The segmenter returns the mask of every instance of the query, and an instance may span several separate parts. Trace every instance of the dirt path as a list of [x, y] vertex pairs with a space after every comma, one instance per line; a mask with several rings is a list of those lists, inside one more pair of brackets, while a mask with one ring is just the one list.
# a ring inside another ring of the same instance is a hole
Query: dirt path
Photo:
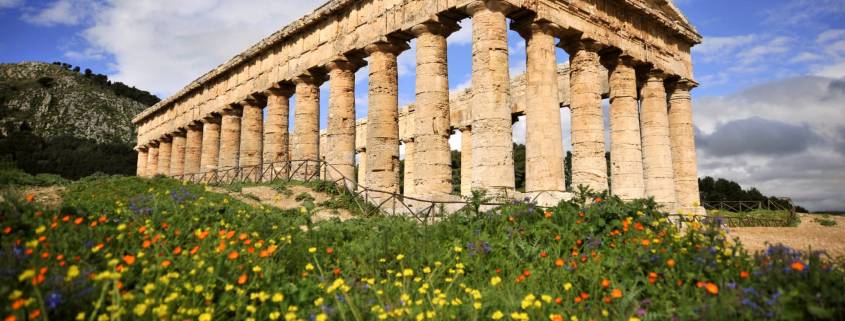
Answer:
[[[32, 201], [43, 205], [49, 208], [56, 208], [62, 205], [62, 194], [66, 187], [58, 186], [27, 186], [25, 187], [15, 188], [6, 191], [12, 192], [12, 195], [20, 195], [19, 197], [23, 199], [32, 198]], [[3, 196], [0, 194], [0, 201], [3, 201]]]
[[[283, 209], [297, 209], [303, 206], [304, 200], [296, 201], [297, 196], [304, 193], [314, 198], [313, 203], [316, 204], [332, 199], [330, 195], [323, 193], [314, 191], [307, 187], [295, 185], [288, 186], [290, 193], [281, 193], [268, 186], [257, 186], [243, 187], [240, 193], [231, 191], [220, 187], [209, 187], [209, 190], [216, 193], [228, 195], [247, 204], [255, 207], [262, 206], [268, 206]], [[346, 209], [338, 209], [322, 208], [318, 206], [315, 210], [312, 217], [314, 221], [319, 221], [337, 218], [343, 221], [350, 219], [354, 217], [350, 211]]]
[[813, 220], [824, 218], [819, 214], [801, 214], [801, 224], [797, 227], [783, 227], [779, 228], [765, 227], [730, 228], [729, 238], [738, 237], [745, 248], [752, 252], [765, 250], [768, 244], [776, 244], [780, 243], [799, 250], [826, 250], [832, 258], [845, 257], [845, 217], [831, 215], [828, 219], [836, 221], [838, 225], [832, 226], [823, 226]]

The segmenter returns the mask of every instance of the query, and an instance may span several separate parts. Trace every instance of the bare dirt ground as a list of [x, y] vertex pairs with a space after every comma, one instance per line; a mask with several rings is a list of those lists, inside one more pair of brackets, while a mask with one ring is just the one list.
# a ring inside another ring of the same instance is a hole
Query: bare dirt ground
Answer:
[[[295, 185], [288, 186], [290, 193], [281, 193], [268, 186], [260, 186], [246, 187], [242, 188], [241, 194], [257, 198], [260, 203], [265, 205], [283, 209], [297, 209], [303, 206], [303, 201], [297, 201], [296, 197], [304, 192], [314, 198], [313, 203], [316, 204], [332, 199], [330, 195], [323, 193], [314, 191], [307, 187]], [[328, 220], [328, 219], [337, 218], [343, 221], [353, 218], [352, 213], [345, 209], [331, 209], [318, 207], [314, 212], [312, 219], [315, 221]]]
[[800, 250], [824, 250], [833, 258], [840, 258], [845, 257], [845, 217], [832, 215], [826, 218], [837, 222], [836, 226], [823, 226], [813, 220], [817, 218], [822, 219], [824, 215], [818, 214], [800, 214], [801, 222], [798, 227], [782, 227], [778, 228], [766, 227], [747, 227], [730, 229], [729, 238], [738, 237], [745, 248], [752, 252], [765, 250], [767, 245], [782, 244]]
[[[28, 187], [15, 188], [11, 190], [4, 190], [12, 193], [10, 195], [19, 195], [20, 198], [25, 199], [30, 196], [33, 198], [32, 201], [42, 204], [50, 208], [58, 208], [62, 203], [62, 194], [66, 188], [59, 186], [47, 186], [43, 187], [37, 186], [26, 186]], [[0, 196], [0, 201], [3, 201], [2, 196]]]

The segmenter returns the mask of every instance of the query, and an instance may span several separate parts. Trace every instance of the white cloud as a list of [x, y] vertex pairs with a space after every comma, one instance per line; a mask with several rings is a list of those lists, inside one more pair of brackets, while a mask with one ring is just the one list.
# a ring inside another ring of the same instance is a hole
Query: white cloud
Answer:
[[221, 0], [197, 0], [181, 1], [176, 5], [169, 1], [137, 1], [109, 0], [97, 9], [90, 26], [82, 34], [94, 48], [106, 52], [114, 57], [115, 74], [110, 78], [150, 90], [164, 96], [174, 93], [186, 84], [267, 36], [309, 12], [325, 1], [320, 0], [286, 1], [264, 0], [225, 1]]
[[840, 39], [845, 38], [845, 29], [831, 29], [822, 32], [817, 36], [816, 41], [819, 43], [827, 43], [836, 40]]
[[21, 0], [0, 0], [0, 9], [11, 8], [16, 7], [23, 3], [23, 1]]
[[[845, 209], [845, 201], [840, 197], [845, 191], [845, 146], [845, 132], [845, 116], [838, 111], [845, 102], [845, 81], [816, 77], [795, 77], [756, 86], [729, 96], [700, 98], [695, 101], [695, 123], [699, 131], [699, 175], [721, 177], [737, 181], [740, 185], [758, 187], [764, 194], [793, 197], [799, 205], [815, 210], [830, 209]], [[752, 141], [766, 135], [771, 139], [788, 131], [794, 133], [804, 133], [809, 139], [780, 138], [777, 142]], [[747, 149], [737, 152], [731, 140], [749, 140]], [[761, 129], [753, 124], [773, 124]], [[783, 133], [765, 134], [773, 130], [783, 130]]]
[[77, 25], [93, 11], [96, 10], [97, 3], [91, 1], [71, 0], [57, 0], [42, 8], [27, 8], [27, 12], [22, 16], [23, 20], [33, 24], [44, 26], [71, 25]]
[[756, 40], [757, 36], [753, 35], [737, 35], [739, 36], [719, 37], [704, 37], [703, 43], [697, 46], [693, 47], [693, 53], [696, 57], [705, 61], [712, 61], [720, 59], [726, 55], [735, 53], [739, 49], [752, 43]]
[[460, 45], [464, 45], [471, 44], [472, 40], [472, 24], [471, 19], [464, 19], [459, 22], [460, 29], [448, 37], [448, 42], [451, 44]]

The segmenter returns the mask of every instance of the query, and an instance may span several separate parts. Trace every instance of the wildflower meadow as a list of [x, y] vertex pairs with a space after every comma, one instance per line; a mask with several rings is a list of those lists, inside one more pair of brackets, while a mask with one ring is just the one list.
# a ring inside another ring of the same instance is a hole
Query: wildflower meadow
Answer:
[[4, 321], [33, 320], [314, 320], [569, 320], [845, 320], [845, 274], [836, 261], [819, 252], [798, 251], [777, 245], [762, 253], [747, 253], [738, 242], [730, 240], [718, 221], [691, 225], [681, 231], [648, 200], [629, 202], [594, 194], [587, 200], [564, 202], [553, 208], [541, 208], [529, 203], [517, 202], [488, 211], [457, 214], [428, 225], [407, 218], [381, 216], [310, 223], [309, 209], [285, 210], [248, 206], [228, 196], [209, 192], [204, 185], [186, 184], [165, 178], [103, 177], [71, 183], [64, 193], [63, 207], [51, 210], [32, 200], [32, 195], [7, 196], [0, 206], [0, 312]]

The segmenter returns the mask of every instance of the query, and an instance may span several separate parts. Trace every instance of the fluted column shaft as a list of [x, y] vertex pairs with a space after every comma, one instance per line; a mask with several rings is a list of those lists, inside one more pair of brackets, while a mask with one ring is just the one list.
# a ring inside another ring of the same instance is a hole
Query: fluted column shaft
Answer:
[[287, 87], [283, 87], [269, 91], [267, 99], [267, 113], [264, 125], [264, 135], [263, 160], [265, 164], [272, 164], [274, 173], [268, 173], [267, 180], [280, 176], [287, 177], [287, 164], [283, 163], [289, 160], [288, 148], [289, 136], [289, 116], [291, 89]]
[[366, 47], [370, 56], [369, 69], [367, 143], [367, 159], [366, 186], [378, 190], [395, 193], [399, 193], [399, 154], [398, 109], [398, 84], [397, 55], [402, 50], [392, 43], [379, 43]]
[[158, 160], [157, 169], [156, 173], [166, 176], [170, 176], [170, 166], [172, 146], [172, 138], [166, 137], [161, 139], [158, 150]]
[[443, 195], [450, 194], [452, 190], [451, 173], [451, 158], [448, 140], [450, 135], [449, 112], [449, 90], [447, 48], [446, 36], [453, 30], [451, 26], [438, 23], [421, 24], [411, 30], [417, 35], [416, 58], [416, 94], [413, 141], [411, 144], [413, 153], [409, 152], [406, 142], [406, 167], [408, 157], [414, 160], [415, 172], [420, 173], [410, 180], [406, 179], [406, 196], [408, 193], [408, 186], [412, 184], [411, 191], [417, 195]]
[[674, 82], [670, 89], [668, 118], [672, 153], [673, 167], [677, 205], [686, 208], [700, 206], [700, 198], [698, 180], [692, 105], [690, 90], [695, 87], [693, 82], [684, 80]]
[[148, 149], [148, 156], [146, 174], [147, 177], [152, 177], [158, 174], [158, 169], [157, 171], [158, 163], [158, 157], [159, 153], [158, 146], [158, 142], [153, 142]]
[[328, 121], [326, 139], [327, 145], [325, 159], [330, 166], [327, 172], [328, 179], [333, 181], [345, 178], [353, 181], [347, 182], [355, 184], [355, 138], [356, 134], [355, 113], [355, 69], [352, 63], [345, 61], [337, 61], [329, 64], [329, 92]]
[[610, 102], [611, 106], [609, 111], [611, 132], [611, 171], [612, 193], [624, 200], [630, 200], [644, 197], [643, 163], [637, 91], [636, 73], [629, 58], [616, 59], [610, 69]]
[[217, 170], [219, 165], [219, 158], [221, 126], [219, 117], [214, 117], [203, 120], [203, 129], [201, 155], [201, 172], [211, 172]]
[[367, 156], [366, 149], [362, 149], [358, 151], [358, 161], [357, 184], [360, 186], [366, 186], [367, 161]]
[[565, 191], [563, 142], [561, 130], [560, 109], [558, 94], [555, 38], [552, 34], [552, 26], [548, 24], [532, 23], [521, 28], [520, 32], [526, 40], [526, 110], [526, 166], [525, 173], [526, 177], [525, 188], [526, 192], [547, 191]]
[[472, 131], [470, 127], [461, 129], [461, 174], [460, 193], [464, 196], [470, 196], [472, 190], [473, 154]]
[[169, 166], [169, 174], [172, 176], [176, 176], [184, 174], [185, 155], [186, 137], [184, 132], [180, 131], [173, 134], [172, 143], [171, 159]]
[[196, 174], [200, 172], [202, 147], [203, 133], [201, 125], [193, 124], [188, 126], [186, 134], [185, 159], [184, 172], [186, 174]]
[[473, 139], [472, 150], [473, 157], [472, 184], [473, 188], [482, 188], [495, 193], [506, 193], [514, 190], [515, 183], [512, 138], [511, 108], [509, 104], [509, 67], [506, 17], [502, 8], [496, 8], [499, 2], [478, 2], [469, 9], [473, 19], [472, 42], [472, 82], [473, 96], [471, 106]]
[[[293, 143], [291, 150], [291, 159], [296, 161], [315, 160], [319, 160], [319, 121], [320, 101], [319, 84], [313, 77], [307, 76], [303, 76], [296, 79], [296, 100], [294, 120]], [[316, 163], [308, 163], [306, 167], [301, 167], [296, 175], [298, 179], [305, 179], [313, 174], [312, 168], [316, 167]], [[296, 163], [293, 167], [297, 167], [302, 163]]]
[[571, 130], [572, 150], [572, 187], [584, 185], [597, 192], [608, 190], [605, 147], [604, 124], [603, 120], [599, 56], [595, 47], [589, 43], [578, 42], [573, 44], [567, 44], [570, 55]]
[[225, 169], [236, 168], [238, 165], [240, 145], [241, 127], [241, 122], [242, 112], [240, 107], [233, 106], [223, 111], [221, 121], [220, 147], [219, 154], [219, 169]]
[[[416, 159], [415, 149], [416, 145], [414, 139], [408, 139], [404, 141], [405, 156], [404, 160], [403, 195], [408, 195], [410, 196], [417, 195], [414, 183], [416, 179], [416, 173], [415, 169], [416, 163], [415, 157]], [[427, 175], [419, 175], [423, 177]]]
[[136, 175], [136, 176], [141, 177], [146, 177], [146, 170], [148, 157], [148, 149], [144, 148], [139, 148], [137, 151]]
[[250, 181], [258, 181], [260, 177], [261, 171], [263, 120], [263, 102], [257, 101], [249, 101], [242, 104], [241, 131], [239, 147], [239, 165], [242, 169], [243, 179]]
[[645, 187], [646, 196], [653, 196], [656, 202], [668, 209], [673, 209], [676, 201], [671, 146], [669, 135], [669, 130], [667, 104], [667, 98], [664, 83], [665, 76], [659, 72], [653, 71], [648, 73], [647, 79], [641, 91], [642, 102], [640, 119], [641, 125]]

